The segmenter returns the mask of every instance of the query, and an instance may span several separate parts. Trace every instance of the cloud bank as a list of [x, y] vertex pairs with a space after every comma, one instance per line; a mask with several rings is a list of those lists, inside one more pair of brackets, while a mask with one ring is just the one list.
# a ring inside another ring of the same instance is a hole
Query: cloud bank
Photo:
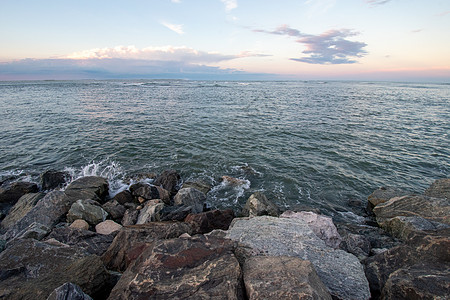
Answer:
[[290, 60], [312, 64], [351, 64], [357, 62], [356, 58], [361, 58], [367, 53], [363, 48], [368, 45], [366, 43], [348, 40], [347, 38], [358, 35], [358, 33], [348, 29], [330, 30], [318, 35], [305, 34], [296, 29], [283, 25], [272, 31], [260, 30], [253, 30], [259, 32], [277, 35], [281, 35], [299, 38], [295, 41], [302, 44], [307, 48], [302, 53], [309, 55], [298, 58], [290, 58]]

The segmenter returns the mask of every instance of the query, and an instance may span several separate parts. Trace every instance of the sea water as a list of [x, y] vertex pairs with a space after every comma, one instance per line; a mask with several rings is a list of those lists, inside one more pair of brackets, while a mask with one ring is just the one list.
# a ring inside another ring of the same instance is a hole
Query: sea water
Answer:
[[[184, 180], [201, 180], [213, 186], [207, 200], [212, 207], [240, 209], [252, 192], [261, 191], [282, 208], [313, 207], [335, 217], [352, 217], [349, 200], [360, 200], [362, 205], [372, 191], [381, 186], [396, 186], [411, 192], [421, 193], [433, 180], [450, 176], [450, 84], [377, 82], [263, 81], [242, 82], [169, 80], [121, 80], [93, 81], [48, 81], [0, 82], [0, 180], [14, 175], [20, 179], [39, 181], [39, 174], [48, 169], [66, 170], [74, 177], [97, 175], [109, 178], [111, 196], [127, 187], [133, 175], [176, 169]], [[224, 175], [241, 179], [241, 184], [231, 185], [221, 180]]]

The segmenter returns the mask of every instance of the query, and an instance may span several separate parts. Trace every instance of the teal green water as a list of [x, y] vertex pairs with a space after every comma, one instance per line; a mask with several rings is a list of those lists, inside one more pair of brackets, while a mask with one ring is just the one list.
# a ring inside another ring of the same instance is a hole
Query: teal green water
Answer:
[[[0, 82], [0, 177], [16, 174], [38, 180], [38, 174], [48, 169], [69, 170], [76, 176], [95, 174], [110, 177], [111, 194], [124, 187], [122, 178], [141, 172], [157, 172], [171, 167], [179, 171], [184, 180], [201, 179], [214, 186], [207, 199], [213, 207], [240, 207], [253, 191], [263, 191], [282, 207], [291, 208], [301, 205], [317, 207], [334, 216], [348, 210], [347, 201], [354, 199], [365, 200], [372, 191], [382, 185], [398, 186], [414, 192], [421, 192], [435, 179], [450, 176], [450, 84], [440, 84], [356, 82], [237, 82], [143, 80], [139, 81], [68, 81]], [[220, 179], [224, 174], [245, 180], [245, 184], [235, 187], [222, 183]]]

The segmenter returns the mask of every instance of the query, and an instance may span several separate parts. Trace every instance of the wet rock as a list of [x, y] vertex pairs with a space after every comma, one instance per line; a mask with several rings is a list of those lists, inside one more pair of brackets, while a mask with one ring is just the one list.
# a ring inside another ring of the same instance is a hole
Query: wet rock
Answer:
[[136, 224], [139, 214], [139, 211], [135, 209], [127, 209], [125, 212], [123, 217], [121, 223], [123, 226], [134, 225]]
[[133, 197], [137, 198], [142, 198], [144, 202], [150, 200], [156, 199], [160, 199], [164, 201], [164, 203], [170, 205], [170, 200], [168, 191], [166, 191], [160, 187], [155, 186], [143, 183], [139, 183], [129, 187], [132, 192]]
[[225, 175], [221, 177], [222, 181], [227, 184], [230, 185], [236, 186], [248, 184], [246, 183], [248, 182], [242, 179], [235, 178], [230, 176]]
[[13, 205], [24, 195], [28, 193], [34, 193], [38, 192], [38, 188], [35, 183], [25, 182], [16, 182], [9, 184], [3, 184], [0, 188], [0, 203]]
[[86, 293], [95, 297], [100, 294], [105, 293], [105, 283], [108, 282], [109, 276], [100, 259], [97, 255], [89, 255], [85, 252], [77, 248], [57, 246], [44, 242], [40, 242], [32, 239], [16, 240], [7, 249], [0, 253], [0, 298], [11, 299], [28, 299], [33, 300], [46, 299], [58, 287], [67, 282], [71, 282], [81, 287]]
[[10, 210], [8, 214], [3, 220], [0, 224], [1, 228], [8, 228], [21, 219], [28, 213], [30, 212], [32, 208], [36, 205], [38, 201], [42, 199], [46, 195], [43, 193], [29, 193], [22, 196], [17, 202]]
[[87, 230], [89, 229], [89, 225], [86, 221], [81, 219], [76, 219], [78, 220], [73, 221], [71, 225], [68, 227], [78, 229]]
[[192, 208], [191, 212], [194, 213], [199, 213], [203, 212], [203, 207], [206, 200], [206, 198], [205, 194], [193, 188], [185, 188], [178, 191], [174, 198], [174, 205], [176, 205], [191, 206]]
[[3, 236], [3, 239], [8, 240], [12, 239], [16, 236], [18, 236], [29, 226], [34, 223], [38, 223], [49, 228], [50, 229], [54, 227], [67, 213], [73, 202], [73, 200], [66, 196], [65, 192], [59, 191], [53, 191], [49, 193], [42, 199], [22, 218], [9, 228]]
[[95, 227], [96, 232], [103, 235], [109, 235], [115, 232], [118, 232], [122, 227], [123, 226], [111, 220], [107, 220], [97, 224]]
[[448, 271], [450, 268], [450, 229], [444, 229], [430, 235], [420, 235], [416, 236], [399, 246], [390, 249], [367, 259], [365, 271], [370, 284], [372, 294], [375, 300], [381, 295], [383, 299], [445, 299], [450, 285], [450, 280]]
[[428, 220], [419, 216], [399, 216], [392, 218], [388, 219], [383, 223], [382, 227], [389, 233], [393, 236], [402, 240], [407, 240], [413, 235], [421, 231], [430, 231], [428, 230], [436, 231], [447, 228], [450, 228], [450, 225]]
[[133, 202], [133, 197], [130, 191], [126, 190], [120, 192], [113, 197], [113, 200], [117, 201], [119, 204], [123, 205], [127, 203]]
[[270, 256], [288, 256], [297, 257], [304, 260], [309, 260], [314, 266], [320, 278], [327, 288], [332, 296], [339, 299], [369, 299], [370, 295], [368, 283], [362, 266], [358, 259], [353, 255], [341, 250], [337, 250], [330, 247], [313, 232], [304, 220], [292, 218], [277, 218], [266, 216], [261, 216], [247, 219], [235, 219], [227, 232], [226, 237], [241, 243], [246, 246], [257, 249]]
[[46, 238], [47, 242], [52, 239], [57, 241], [67, 246], [75, 247], [81, 249], [90, 254], [95, 254], [101, 256], [108, 248], [114, 239], [114, 235], [104, 235], [94, 232], [88, 230], [80, 229], [69, 227], [61, 227], [59, 228], [54, 228], [51, 232]]
[[383, 227], [386, 221], [397, 216], [407, 216], [405, 217], [419, 216], [428, 220], [446, 224], [450, 224], [450, 199], [442, 198], [437, 198], [419, 195], [410, 195], [412, 196], [395, 197], [386, 202], [376, 206], [373, 211], [376, 216], [377, 222]]
[[206, 195], [211, 189], [212, 187], [211, 185], [206, 183], [202, 181], [188, 181], [183, 183], [182, 188], [194, 188], [200, 191]]
[[279, 217], [284, 218], [291, 218], [300, 219], [306, 222], [308, 225], [318, 237], [324, 241], [326, 245], [333, 248], [338, 249], [342, 239], [336, 228], [331, 218], [326, 216], [317, 214], [313, 212], [309, 212], [305, 211], [300, 212], [286, 211]]
[[109, 215], [114, 221], [116, 221], [120, 222], [122, 219], [124, 215], [126, 210], [125, 206], [121, 205], [118, 201], [113, 199], [109, 201], [102, 205], [102, 207]]
[[207, 233], [215, 229], [227, 230], [235, 216], [233, 209], [229, 209], [225, 210], [217, 210], [209, 211], [197, 214], [190, 214], [185, 218], [185, 222], [191, 225], [195, 233], [201, 233], [199, 234]]
[[244, 281], [247, 294], [249, 300], [258, 299], [332, 299], [327, 289], [318, 276], [312, 264], [308, 261], [302, 260], [298, 258], [285, 256], [272, 257], [268, 256], [256, 256], [246, 260], [243, 268], [244, 274]]
[[111, 293], [109, 299], [142, 299], [146, 298], [157, 299], [242, 299], [243, 295], [242, 280], [242, 273], [238, 262], [233, 253], [234, 243], [225, 239], [210, 238], [203, 236], [197, 236], [190, 239], [173, 239], [155, 242], [152, 246], [147, 248], [142, 254], [125, 272]]
[[444, 179], [439, 179], [433, 182], [429, 188], [425, 191], [424, 195], [429, 197], [442, 198], [450, 199], [450, 178], [442, 178]]
[[280, 214], [279, 208], [273, 203], [267, 199], [265, 195], [259, 192], [256, 192], [249, 197], [243, 209], [242, 214], [244, 216], [248, 216], [252, 217], [257, 216], [268, 215], [276, 217]]
[[64, 172], [53, 170], [49, 170], [41, 174], [40, 178], [42, 190], [47, 191], [47, 190], [51, 190], [59, 188], [62, 188], [70, 178], [70, 174], [68, 172]]
[[51, 293], [47, 299], [48, 300], [92, 300], [92, 299], [89, 295], [85, 294], [79, 286], [75, 284], [69, 282], [64, 284], [57, 288]]
[[165, 206], [160, 212], [160, 217], [161, 221], [183, 221], [189, 214], [193, 212], [193, 207], [191, 206], [187, 206], [181, 205], [179, 206]]
[[136, 222], [136, 224], [143, 224], [151, 222], [160, 221], [161, 221], [160, 211], [164, 208], [164, 203], [163, 203], [159, 200], [150, 200], [145, 203], [145, 204], [143, 208], [139, 211], [139, 216]]
[[175, 195], [177, 192], [177, 187], [179, 183], [181, 177], [180, 176], [175, 170], [165, 170], [158, 176], [154, 182], [154, 185], [159, 186], [160, 186], [166, 190], [172, 195]]
[[69, 184], [65, 191], [66, 195], [74, 201], [79, 200], [95, 200], [103, 204], [105, 199], [108, 194], [108, 183], [106, 179], [101, 177], [93, 176], [86, 176], [78, 179]]
[[368, 211], [372, 211], [374, 207], [378, 205], [379, 204], [384, 203], [390, 200], [391, 198], [404, 196], [409, 194], [407, 192], [401, 189], [393, 187], [381, 187], [373, 192], [372, 194], [368, 196], [368, 202], [367, 207]]
[[192, 229], [187, 223], [173, 222], [154, 222], [146, 224], [127, 226], [123, 227], [119, 232], [111, 245], [105, 253], [102, 258], [108, 269], [123, 272], [133, 260], [137, 258], [143, 250], [156, 240], [174, 238], [179, 236], [184, 233], [192, 234]]
[[101, 222], [105, 221], [108, 214], [100, 205], [98, 202], [91, 200], [79, 200], [73, 203], [67, 215], [67, 221], [70, 223], [77, 219], [82, 219], [89, 223], [90, 225], [94, 226]]

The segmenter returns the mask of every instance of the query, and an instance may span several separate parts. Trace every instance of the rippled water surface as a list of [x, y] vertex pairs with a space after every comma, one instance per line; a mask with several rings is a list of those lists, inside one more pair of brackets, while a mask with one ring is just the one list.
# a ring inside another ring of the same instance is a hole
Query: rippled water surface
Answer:
[[[201, 179], [214, 186], [207, 198], [213, 207], [240, 207], [251, 193], [258, 190], [263, 191], [283, 207], [311, 206], [320, 208], [332, 215], [346, 211], [348, 200], [365, 199], [376, 188], [383, 185], [399, 186], [414, 192], [422, 192], [434, 179], [450, 176], [450, 84], [438, 84], [351, 82], [235, 82], [146, 80], [142, 81], [70, 81], [0, 82], [0, 175], [4, 178], [12, 174], [28, 175], [33, 180], [38, 180], [38, 175], [47, 169], [70, 170], [78, 174], [97, 174], [109, 177], [114, 188], [120, 186], [121, 179], [140, 172], [159, 172], [164, 169], [174, 168], [180, 172], [184, 180]], [[224, 174], [244, 180], [245, 184], [235, 187], [222, 183], [220, 179]]]

